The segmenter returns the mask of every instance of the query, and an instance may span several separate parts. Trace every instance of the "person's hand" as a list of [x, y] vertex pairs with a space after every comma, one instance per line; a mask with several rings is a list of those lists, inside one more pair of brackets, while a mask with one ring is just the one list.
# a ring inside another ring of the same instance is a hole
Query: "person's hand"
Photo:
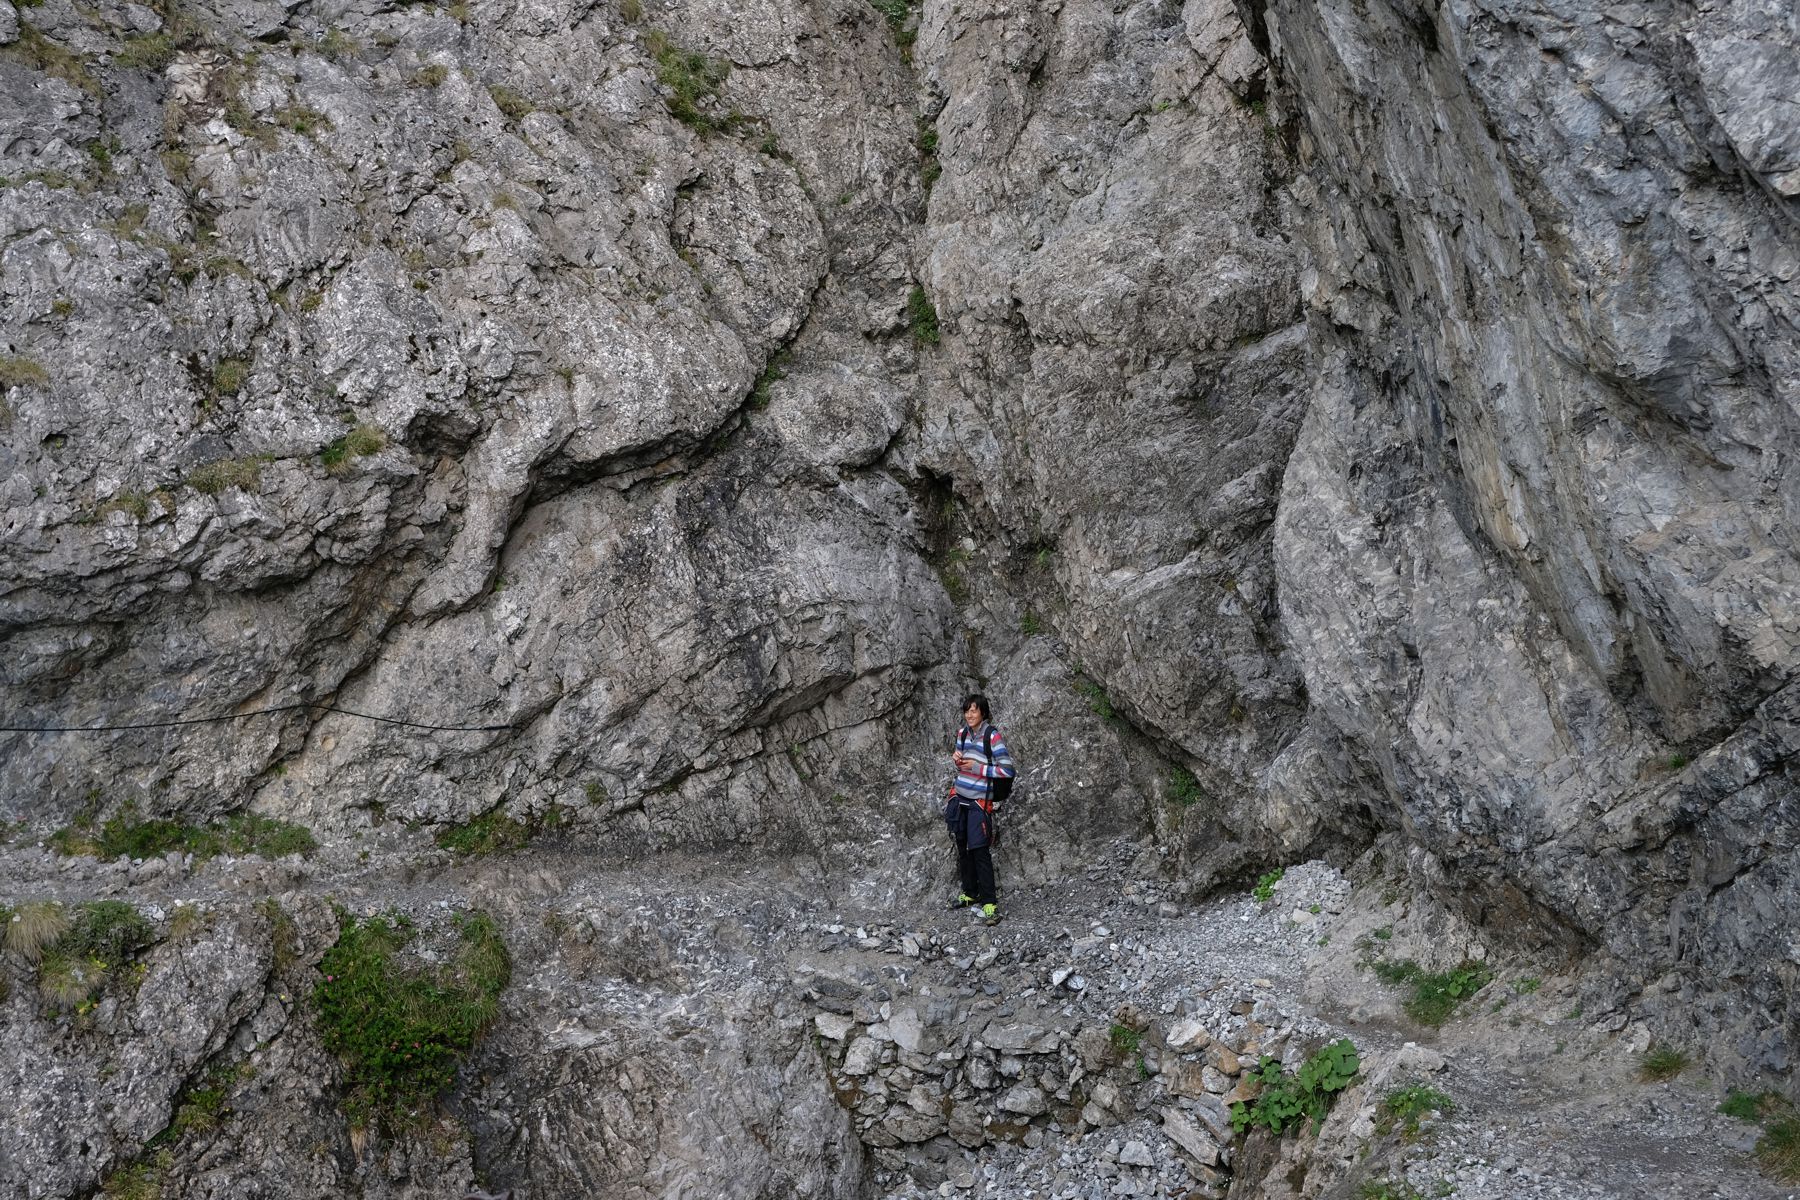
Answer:
[[960, 751], [953, 753], [953, 762], [959, 772], [962, 770], [965, 760], [965, 755]]

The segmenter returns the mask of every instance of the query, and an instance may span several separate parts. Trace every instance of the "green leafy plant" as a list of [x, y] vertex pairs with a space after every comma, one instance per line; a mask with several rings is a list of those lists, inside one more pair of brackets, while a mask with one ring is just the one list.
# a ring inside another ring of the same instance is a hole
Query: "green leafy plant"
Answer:
[[1272, 899], [1276, 886], [1284, 876], [1284, 868], [1277, 868], [1260, 876], [1257, 881], [1252, 891], [1253, 899], [1260, 903], [1267, 903]]
[[1533, 994], [1541, 988], [1542, 980], [1537, 977], [1522, 977], [1512, 983], [1512, 989], [1516, 995], [1522, 996]]
[[1329, 1044], [1308, 1058], [1294, 1073], [1284, 1072], [1278, 1059], [1265, 1055], [1249, 1075], [1262, 1088], [1254, 1100], [1236, 1102], [1230, 1107], [1233, 1130], [1241, 1134], [1261, 1125], [1276, 1135], [1310, 1118], [1318, 1126], [1338, 1093], [1351, 1085], [1360, 1070], [1360, 1057], [1352, 1041], [1346, 1038]]
[[1398, 1128], [1405, 1139], [1412, 1140], [1419, 1135], [1422, 1121], [1428, 1114], [1435, 1113], [1441, 1116], [1449, 1116], [1456, 1110], [1451, 1098], [1442, 1092], [1422, 1085], [1412, 1085], [1391, 1090], [1381, 1100], [1376, 1128], [1383, 1133]]
[[1187, 768], [1176, 766], [1170, 773], [1168, 779], [1169, 795], [1174, 802], [1183, 807], [1190, 807], [1203, 798], [1203, 792], [1195, 776]]
[[769, 406], [773, 385], [787, 377], [786, 366], [790, 357], [790, 351], [783, 350], [770, 357], [754, 384], [749, 402], [751, 407], [759, 412]]
[[909, 294], [907, 302], [907, 316], [909, 328], [915, 340], [925, 345], [936, 346], [940, 343], [940, 332], [938, 314], [923, 286], [915, 286]]
[[456, 918], [458, 945], [447, 963], [438, 965], [402, 954], [417, 932], [405, 916], [358, 919], [342, 913], [338, 940], [322, 959], [318, 968], [322, 978], [311, 995], [323, 1041], [345, 1064], [346, 1109], [357, 1124], [377, 1123], [389, 1129], [403, 1128], [453, 1080], [458, 1065], [498, 1014], [498, 998], [510, 979], [510, 958], [496, 926], [484, 913], [468, 913]]
[[1381, 961], [1370, 964], [1378, 976], [1387, 983], [1398, 986], [1410, 986], [1412, 990], [1404, 1005], [1406, 1013], [1419, 1023], [1434, 1027], [1442, 1025], [1462, 1002], [1475, 994], [1492, 979], [1492, 971], [1484, 964], [1468, 961], [1449, 971], [1438, 973], [1427, 972], [1414, 961], [1403, 959]]
[[1640, 1058], [1638, 1072], [1639, 1079], [1646, 1082], [1664, 1081], [1673, 1078], [1688, 1066], [1689, 1058], [1685, 1052], [1660, 1042], [1652, 1044]]
[[1117, 720], [1117, 713], [1109, 697], [1100, 684], [1079, 673], [1074, 678], [1074, 687], [1087, 701], [1091, 711], [1105, 721], [1111, 722]]
[[1109, 1033], [1109, 1041], [1114, 1050], [1122, 1057], [1134, 1055], [1140, 1051], [1142, 1040], [1142, 1032], [1125, 1024], [1116, 1023], [1111, 1026]]

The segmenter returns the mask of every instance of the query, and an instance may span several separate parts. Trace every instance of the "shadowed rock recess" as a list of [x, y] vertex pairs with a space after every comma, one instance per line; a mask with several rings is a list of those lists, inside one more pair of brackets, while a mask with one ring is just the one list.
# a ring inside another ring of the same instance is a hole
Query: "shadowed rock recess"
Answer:
[[[1692, 1086], [1787, 1094], [1800, 1037], [1800, 28], [1790, 5], [1744, 0], [1596, 7], [1562, 0], [613, 0], [0, 2], [0, 1081], [14, 1108], [0, 1135], [0, 1193], [30, 1197], [169, 1196], [865, 1197], [949, 1194], [1351, 1197], [1368, 1182], [1376, 1084], [1466, 1049], [1476, 1113], [1503, 1028], [1421, 1050], [1346, 964], [1398, 926], [1423, 970], [1481, 960], [1556, 1043], [1599, 1058], [1689, 1047]], [[385, 970], [461, 997], [466, 912], [487, 913], [508, 950], [504, 989], [453, 1048], [416, 1021], [372, 1067], [321, 1017], [328, 957], [365, 920], [402, 918]], [[937, 810], [960, 693], [985, 689], [1022, 767], [998, 859], [1011, 936], [928, 911], [951, 880]], [[1283, 1146], [1229, 1128], [1260, 1053], [1296, 1063], [1340, 1035], [1370, 1048], [1356, 1112]], [[1278, 953], [1241, 947], [1223, 901], [1274, 867], [1311, 862]], [[319, 846], [279, 860], [188, 835], [234, 813], [306, 827]], [[442, 1052], [433, 1102], [369, 1107], [369, 1082]], [[1361, 936], [1355, 951], [1307, 928], [1321, 910]], [[1617, 1173], [1572, 1196], [1640, 1195]], [[1693, 1187], [1754, 1188], [1729, 1165]]]

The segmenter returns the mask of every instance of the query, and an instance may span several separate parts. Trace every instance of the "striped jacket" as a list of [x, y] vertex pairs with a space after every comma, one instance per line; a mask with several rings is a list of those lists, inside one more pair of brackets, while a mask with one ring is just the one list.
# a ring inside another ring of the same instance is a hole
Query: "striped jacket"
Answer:
[[[964, 755], [964, 766], [956, 777], [955, 792], [959, 797], [977, 802], [987, 809], [993, 778], [1014, 778], [1015, 768], [1001, 730], [985, 721], [980, 729], [972, 731], [965, 725], [958, 729], [955, 748]], [[992, 730], [992, 760], [987, 755], [986, 734]]]

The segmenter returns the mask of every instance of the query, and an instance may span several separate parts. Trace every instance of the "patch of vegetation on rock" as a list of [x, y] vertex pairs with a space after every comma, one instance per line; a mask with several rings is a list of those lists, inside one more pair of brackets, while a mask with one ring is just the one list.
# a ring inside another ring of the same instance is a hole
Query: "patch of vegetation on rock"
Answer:
[[1360, 1057], [1353, 1042], [1347, 1038], [1328, 1044], [1306, 1060], [1294, 1073], [1285, 1072], [1279, 1060], [1265, 1055], [1249, 1077], [1262, 1086], [1254, 1100], [1235, 1102], [1231, 1107], [1232, 1128], [1240, 1134], [1261, 1125], [1276, 1135], [1309, 1119], [1319, 1126], [1337, 1094], [1349, 1086], [1360, 1072]]
[[335, 440], [321, 449], [319, 458], [327, 470], [335, 472], [345, 469], [354, 459], [374, 455], [386, 447], [387, 439], [385, 432], [377, 426], [365, 423], [358, 425], [342, 437]]
[[652, 30], [646, 36], [645, 45], [650, 54], [658, 82], [669, 92], [666, 101], [671, 116], [701, 133], [728, 132], [742, 122], [741, 114], [731, 111], [721, 114], [715, 112], [721, 89], [730, 72], [730, 63], [682, 48], [660, 30]]
[[1397, 1128], [1404, 1139], [1410, 1141], [1419, 1137], [1424, 1119], [1429, 1115], [1448, 1116], [1455, 1112], [1455, 1105], [1449, 1096], [1442, 1092], [1423, 1085], [1410, 1085], [1391, 1090], [1381, 1099], [1376, 1125], [1378, 1132], [1387, 1133]]
[[1383, 981], [1396, 986], [1409, 986], [1413, 989], [1404, 1004], [1405, 1012], [1420, 1024], [1435, 1027], [1443, 1025], [1461, 1003], [1474, 995], [1492, 979], [1492, 971], [1484, 964], [1467, 960], [1451, 970], [1438, 973], [1427, 972], [1417, 963], [1408, 959], [1374, 961], [1368, 964]]
[[193, 854], [199, 862], [226, 852], [241, 856], [254, 854], [271, 859], [314, 851], [318, 846], [313, 834], [302, 826], [253, 813], [236, 813], [222, 821], [196, 825], [169, 819], [139, 819], [136, 809], [128, 807], [97, 827], [91, 818], [83, 818], [51, 835], [50, 846], [63, 855], [88, 855], [105, 860], [151, 858], [174, 850]]
[[375, 1123], [392, 1130], [413, 1124], [435, 1097], [452, 1083], [458, 1066], [499, 1013], [498, 998], [510, 979], [510, 958], [495, 923], [486, 914], [471, 912], [455, 918], [459, 944], [448, 962], [438, 966], [403, 954], [418, 932], [406, 916], [357, 918], [341, 913], [339, 939], [318, 964], [322, 980], [313, 990], [312, 999], [324, 1043], [345, 1063], [346, 1111], [359, 1126]]
[[553, 805], [540, 817], [528, 820], [517, 819], [496, 808], [463, 824], [451, 826], [439, 832], [435, 839], [439, 847], [463, 856], [479, 856], [521, 849], [542, 831], [560, 828], [566, 813], [559, 805]]
[[27, 904], [12, 913], [7, 924], [6, 947], [36, 966], [38, 988], [43, 997], [57, 1007], [87, 1011], [107, 981], [119, 977], [138, 952], [157, 940], [156, 928], [129, 903], [109, 900], [84, 903], [71, 911], [55, 901]]

